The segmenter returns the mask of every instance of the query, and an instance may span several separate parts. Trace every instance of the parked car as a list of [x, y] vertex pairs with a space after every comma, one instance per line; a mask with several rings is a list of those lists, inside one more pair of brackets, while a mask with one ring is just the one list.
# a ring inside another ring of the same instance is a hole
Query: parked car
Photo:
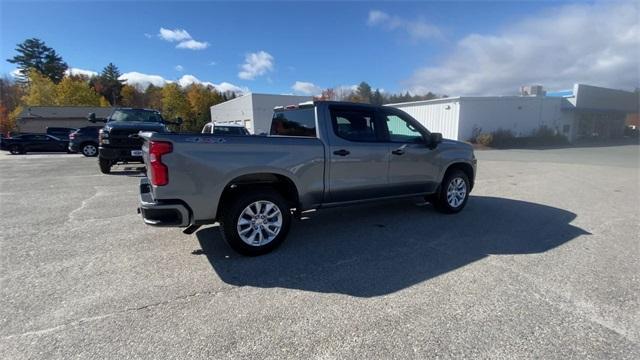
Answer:
[[79, 152], [88, 157], [93, 157], [98, 155], [99, 130], [103, 127], [95, 126], [90, 126], [81, 128], [69, 134], [69, 140], [68, 149], [73, 152]]
[[29, 152], [68, 152], [68, 139], [62, 139], [46, 134], [22, 134], [3, 139], [0, 145], [0, 149], [8, 151], [12, 154], [23, 154]]
[[228, 123], [223, 123], [209, 122], [202, 128], [202, 133], [218, 135], [232, 135], [243, 136], [250, 135], [249, 131], [242, 125], [238, 124]]
[[405, 197], [422, 196], [432, 202], [437, 209], [445, 213], [457, 213], [464, 208], [474, 184], [476, 161], [471, 144], [443, 139], [440, 133], [432, 133], [403, 111], [390, 107], [327, 101], [317, 101], [293, 107], [279, 108], [274, 112], [270, 135], [265, 137], [249, 136], [222, 137], [208, 134], [177, 134], [146, 132], [139, 134], [144, 139], [143, 154], [148, 176], [141, 179], [139, 211], [147, 225], [185, 227], [185, 233], [192, 233], [201, 225], [218, 221], [224, 237], [233, 249], [247, 255], [263, 254], [277, 247], [287, 235], [292, 218], [306, 210], [360, 203], [364, 201]]
[[60, 139], [67, 139], [69, 134], [77, 130], [76, 128], [58, 127], [47, 127], [46, 130], [46, 134], [49, 135], [53, 136]]
[[[110, 173], [111, 167], [117, 163], [142, 162], [142, 153], [141, 148], [143, 140], [136, 135], [141, 131], [154, 131], [160, 133], [170, 132], [166, 125], [170, 124], [180, 125], [183, 121], [178, 118], [175, 122], [165, 121], [158, 111], [150, 109], [124, 108], [116, 108], [109, 116], [106, 120], [106, 124], [99, 132], [99, 147], [98, 160], [100, 171], [105, 174]], [[93, 112], [89, 116], [89, 120], [94, 123], [98, 121]]]

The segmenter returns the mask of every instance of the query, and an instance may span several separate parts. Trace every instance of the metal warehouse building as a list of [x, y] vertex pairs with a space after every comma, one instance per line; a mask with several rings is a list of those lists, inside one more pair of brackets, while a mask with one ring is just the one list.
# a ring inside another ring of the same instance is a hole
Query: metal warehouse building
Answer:
[[389, 105], [403, 110], [411, 115], [433, 132], [441, 132], [445, 138], [467, 141], [478, 131], [486, 133], [500, 129], [509, 130], [516, 136], [528, 136], [540, 127], [545, 126], [564, 135], [572, 142], [587, 137], [615, 138], [623, 135], [627, 113], [638, 113], [638, 101], [636, 93], [581, 84], [575, 84], [573, 90], [546, 94], [538, 87], [532, 96], [529, 91], [522, 96], [458, 97], [394, 104]]
[[249, 94], [215, 105], [210, 108], [212, 121], [219, 123], [234, 123], [243, 125], [253, 134], [265, 134], [269, 133], [274, 107], [291, 105], [312, 100], [312, 97], [308, 96], [280, 95], [249, 93]]

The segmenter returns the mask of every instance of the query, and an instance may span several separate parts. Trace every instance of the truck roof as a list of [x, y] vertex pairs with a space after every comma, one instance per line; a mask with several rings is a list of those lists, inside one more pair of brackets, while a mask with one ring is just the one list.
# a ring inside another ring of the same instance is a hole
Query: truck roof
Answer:
[[361, 107], [379, 107], [385, 105], [377, 105], [365, 103], [352, 102], [346, 101], [324, 100], [312, 100], [314, 101], [301, 102], [303, 103], [289, 105], [285, 106], [278, 106], [274, 107], [274, 111], [278, 111], [289, 110], [312, 107], [319, 104], [336, 105], [358, 106]]

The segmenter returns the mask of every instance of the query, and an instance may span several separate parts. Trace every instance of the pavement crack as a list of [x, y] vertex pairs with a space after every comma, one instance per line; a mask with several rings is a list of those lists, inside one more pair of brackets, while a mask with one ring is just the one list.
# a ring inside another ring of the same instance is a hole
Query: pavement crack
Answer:
[[230, 288], [221, 290], [203, 291], [183, 295], [170, 299], [156, 302], [136, 307], [131, 307], [121, 310], [99, 315], [85, 317], [71, 321], [55, 326], [37, 330], [32, 330], [21, 333], [7, 335], [0, 338], [2, 341], [26, 336], [47, 334], [54, 332], [70, 327], [74, 327], [81, 326], [85, 324], [105, 319], [124, 314], [147, 310], [177, 302], [180, 302], [191, 298], [210, 295], [217, 295], [230, 292], [242, 287], [232, 287]]

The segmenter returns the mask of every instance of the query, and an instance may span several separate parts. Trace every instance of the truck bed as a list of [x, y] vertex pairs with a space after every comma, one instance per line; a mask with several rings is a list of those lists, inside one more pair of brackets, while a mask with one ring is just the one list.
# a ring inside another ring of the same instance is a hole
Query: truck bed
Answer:
[[234, 179], [251, 174], [274, 174], [286, 176], [293, 181], [300, 194], [307, 194], [300, 202], [311, 207], [322, 202], [325, 184], [325, 148], [320, 139], [305, 137], [253, 136], [223, 136], [196, 133], [192, 134], [182, 134], [147, 132], [142, 132], [138, 135], [144, 139], [143, 154], [145, 165], [149, 169], [148, 141], [163, 141], [172, 143], [172, 152], [162, 156], [162, 161], [169, 169], [169, 183], [164, 186], [149, 185], [151, 201], [170, 203], [177, 200], [189, 204], [190, 212], [199, 216], [189, 222], [206, 223], [216, 218], [216, 207], [211, 205], [220, 197], [222, 192]]

